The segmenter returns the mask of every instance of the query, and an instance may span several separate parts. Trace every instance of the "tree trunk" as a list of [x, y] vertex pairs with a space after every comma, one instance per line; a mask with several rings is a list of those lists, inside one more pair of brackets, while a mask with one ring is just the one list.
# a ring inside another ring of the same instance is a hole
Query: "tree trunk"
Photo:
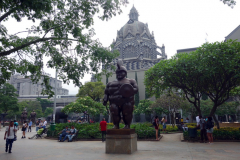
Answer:
[[209, 116], [212, 117], [213, 117], [214, 120], [217, 125], [218, 130], [220, 128], [219, 123], [215, 115], [215, 112], [217, 108], [217, 105], [215, 101], [214, 104], [214, 105], [211, 111]]
[[220, 129], [219, 123], [215, 115], [214, 113], [213, 118], [216, 124], [218, 129]]

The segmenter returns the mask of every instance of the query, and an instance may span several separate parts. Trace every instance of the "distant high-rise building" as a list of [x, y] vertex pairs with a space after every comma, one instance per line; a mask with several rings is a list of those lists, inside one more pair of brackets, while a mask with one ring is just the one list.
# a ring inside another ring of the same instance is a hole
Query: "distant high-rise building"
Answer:
[[[17, 92], [16, 92], [19, 96], [20, 97], [24, 95], [41, 95], [42, 89], [43, 89], [46, 87], [40, 84], [43, 82], [43, 77], [40, 79], [38, 83], [34, 84], [31, 79], [30, 77], [19, 75], [21, 74], [15, 74], [14, 76], [13, 74], [8, 82], [8, 83], [12, 84], [17, 90]], [[58, 80], [57, 81], [57, 95], [67, 95], [69, 94], [69, 90], [64, 88], [62, 88], [62, 81]], [[50, 77], [49, 82], [52, 87], [54, 92], [55, 84], [55, 78]]]

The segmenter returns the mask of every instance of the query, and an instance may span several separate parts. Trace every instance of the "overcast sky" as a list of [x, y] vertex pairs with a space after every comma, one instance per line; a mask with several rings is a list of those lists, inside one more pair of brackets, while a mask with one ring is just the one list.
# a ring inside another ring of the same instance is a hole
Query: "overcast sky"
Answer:
[[[224, 4], [219, 0], [129, 0], [130, 2], [126, 7], [122, 7], [123, 13], [114, 17], [108, 21], [102, 21], [96, 17], [94, 19], [95, 22], [93, 27], [97, 35], [93, 38], [98, 38], [102, 42], [103, 46], [108, 47], [117, 36], [117, 31], [128, 22], [130, 9], [133, 7], [133, 3], [139, 14], [139, 22], [148, 23], [151, 34], [153, 30], [157, 45], [162, 46], [164, 43], [168, 59], [176, 54], [176, 50], [181, 49], [197, 47], [205, 43], [207, 38], [208, 42], [223, 41], [227, 35], [235, 29], [240, 23], [239, 17], [240, 15], [240, 7], [239, 0], [233, 9]], [[63, 85], [63, 87], [69, 89], [69, 94], [76, 94], [79, 89], [72, 84], [68, 85]], [[55, 75], [55, 71], [50, 69], [44, 69], [54, 77]], [[81, 81], [84, 82], [90, 80], [90, 75], [86, 75]], [[26, 24], [22, 23], [17, 26], [20, 27], [27, 28]], [[10, 27], [16, 27], [14, 24]]]

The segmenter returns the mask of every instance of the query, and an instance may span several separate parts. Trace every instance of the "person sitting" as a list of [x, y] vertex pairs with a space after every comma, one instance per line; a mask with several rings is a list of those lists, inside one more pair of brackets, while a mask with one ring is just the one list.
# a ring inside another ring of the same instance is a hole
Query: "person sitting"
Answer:
[[182, 121], [181, 125], [184, 132], [188, 131], [188, 127], [186, 127], [186, 126]]
[[40, 128], [39, 130], [38, 128], [37, 134], [33, 135], [32, 137], [28, 137], [28, 139], [32, 139], [36, 137], [38, 136], [36, 135], [41, 135], [44, 130], [44, 128]]
[[71, 126], [70, 133], [64, 137], [66, 138], [63, 139], [63, 143], [66, 139], [67, 137], [68, 139], [69, 140], [67, 141], [72, 142], [73, 137], [75, 136], [77, 131], [74, 127], [75, 126]]
[[[68, 126], [66, 126], [66, 128], [62, 130], [61, 132], [57, 133], [60, 134], [59, 136], [59, 143], [62, 140], [62, 137], [64, 137], [69, 134], [70, 130], [68, 129]], [[60, 133], [61, 133], [61, 134]]]

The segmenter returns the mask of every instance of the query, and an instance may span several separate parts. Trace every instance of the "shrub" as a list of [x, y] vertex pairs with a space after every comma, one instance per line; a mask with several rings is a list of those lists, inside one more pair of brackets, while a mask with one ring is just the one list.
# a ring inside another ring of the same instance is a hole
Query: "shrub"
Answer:
[[[223, 128], [219, 128], [221, 129], [214, 128], [213, 135], [214, 140], [240, 140], [240, 132], [238, 128], [229, 127], [225, 127]], [[188, 132], [184, 132], [183, 135], [184, 135], [184, 139], [189, 140], [190, 138], [188, 136]], [[194, 140], [200, 140], [200, 130], [197, 130], [197, 138]]]
[[[79, 132], [78, 134], [78, 138], [85, 139], [90, 139], [101, 138], [101, 133], [99, 129], [99, 123], [93, 123], [89, 124], [87, 123], [83, 124], [73, 123], [59, 123], [61, 124], [56, 124], [54, 135], [54, 137], [57, 137], [59, 132], [67, 126], [70, 127], [73, 125]], [[144, 139], [155, 138], [155, 129], [151, 123], [137, 123], [131, 125], [131, 128], [135, 130], [137, 134], [139, 139]], [[166, 130], [170, 132], [179, 130], [178, 129], [177, 126], [173, 127], [169, 125], [168, 124]], [[113, 124], [108, 122], [107, 129], [109, 129], [113, 128]], [[120, 123], [120, 128], [124, 128], [124, 124]], [[162, 125], [160, 125], [160, 130], [162, 129]], [[51, 134], [47, 135], [50, 136]]]

